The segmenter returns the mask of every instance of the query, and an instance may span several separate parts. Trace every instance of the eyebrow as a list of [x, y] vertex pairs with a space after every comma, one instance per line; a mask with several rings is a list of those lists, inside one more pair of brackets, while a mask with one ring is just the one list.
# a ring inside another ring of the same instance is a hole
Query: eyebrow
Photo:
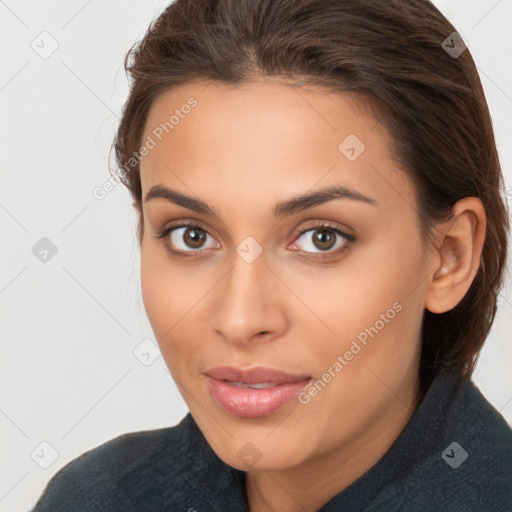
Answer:
[[[273, 210], [273, 218], [278, 219], [303, 211], [336, 199], [345, 199], [363, 202], [372, 205], [379, 205], [378, 201], [368, 197], [355, 190], [339, 185], [335, 185], [324, 188], [312, 193], [300, 195], [276, 204]], [[144, 200], [145, 203], [156, 198], [162, 198], [169, 202], [191, 210], [197, 213], [216, 217], [220, 217], [213, 206], [209, 205], [201, 200], [188, 196], [177, 191], [167, 188], [162, 185], [154, 185], [147, 194]]]

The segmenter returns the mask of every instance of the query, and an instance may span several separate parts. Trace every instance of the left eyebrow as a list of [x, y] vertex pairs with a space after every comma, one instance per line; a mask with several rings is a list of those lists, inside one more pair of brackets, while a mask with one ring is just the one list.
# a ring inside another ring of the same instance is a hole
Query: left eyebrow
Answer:
[[312, 193], [301, 195], [276, 204], [273, 211], [273, 218], [278, 219], [298, 212], [303, 211], [336, 199], [345, 199], [363, 202], [372, 205], [379, 205], [378, 201], [368, 197], [357, 191], [340, 185], [329, 186]]
[[[372, 205], [379, 205], [379, 202], [372, 198], [370, 198], [355, 190], [339, 185], [335, 185], [324, 188], [312, 193], [300, 195], [278, 203], [274, 206], [273, 213], [273, 218], [276, 220], [320, 205], [333, 200], [340, 199], [345, 199], [363, 202]], [[172, 203], [187, 208], [197, 213], [219, 218], [218, 214], [213, 206], [209, 205], [201, 200], [191, 197], [161, 185], [155, 185], [150, 190], [145, 197], [144, 203], [156, 198], [162, 198]]]

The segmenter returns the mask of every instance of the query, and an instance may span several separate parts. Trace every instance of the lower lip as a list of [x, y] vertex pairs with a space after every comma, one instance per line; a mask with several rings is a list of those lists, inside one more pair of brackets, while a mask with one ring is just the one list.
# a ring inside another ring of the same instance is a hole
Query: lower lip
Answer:
[[235, 386], [225, 381], [212, 378], [207, 375], [209, 389], [216, 402], [227, 412], [235, 416], [244, 417], [257, 417], [270, 415], [292, 400], [296, 396], [309, 384], [310, 380], [304, 380], [296, 382], [279, 384], [273, 387], [261, 389], [241, 388]]

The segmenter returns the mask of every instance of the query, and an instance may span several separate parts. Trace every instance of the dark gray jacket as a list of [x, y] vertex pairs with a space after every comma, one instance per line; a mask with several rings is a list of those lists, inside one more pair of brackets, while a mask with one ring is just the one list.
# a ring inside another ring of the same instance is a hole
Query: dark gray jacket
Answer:
[[[512, 431], [499, 413], [494, 409], [470, 380], [459, 381], [449, 373], [441, 372], [434, 380], [425, 398], [405, 429], [381, 460], [350, 486], [336, 495], [321, 508], [321, 512], [395, 512], [499, 512], [512, 511]], [[189, 412], [178, 425], [168, 428], [124, 434], [72, 460], [53, 477], [33, 510], [39, 512], [248, 512], [244, 481], [245, 473], [234, 469], [222, 462], [211, 449]]]

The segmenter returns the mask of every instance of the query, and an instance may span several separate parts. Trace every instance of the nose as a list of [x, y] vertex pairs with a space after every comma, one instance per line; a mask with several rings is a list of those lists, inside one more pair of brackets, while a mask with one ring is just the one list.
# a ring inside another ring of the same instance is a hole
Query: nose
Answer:
[[211, 298], [213, 305], [209, 320], [209, 327], [223, 337], [227, 342], [238, 345], [244, 345], [258, 341], [269, 341], [280, 337], [287, 330], [287, 321], [285, 309], [284, 287], [267, 265], [266, 261], [262, 255], [249, 264], [237, 254], [235, 254], [232, 268], [215, 288]]

